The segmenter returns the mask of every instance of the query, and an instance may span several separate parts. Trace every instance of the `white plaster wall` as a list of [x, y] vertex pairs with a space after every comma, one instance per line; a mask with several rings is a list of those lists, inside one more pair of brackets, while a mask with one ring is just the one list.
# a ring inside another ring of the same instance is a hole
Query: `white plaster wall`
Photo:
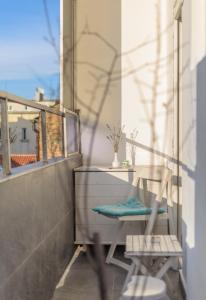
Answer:
[[184, 254], [184, 271], [187, 279], [188, 295], [187, 299], [191, 300], [195, 299], [200, 300], [205, 299], [206, 266], [205, 253], [206, 238], [205, 236], [206, 220], [205, 216], [206, 206], [205, 196], [206, 192], [206, 162], [205, 158], [206, 148], [206, 138], [205, 134], [206, 128], [206, 121], [205, 117], [206, 105], [205, 97], [206, 93], [205, 81], [206, 75], [206, 29], [205, 25], [206, 11], [206, 0], [189, 0], [184, 2], [183, 11], [183, 66], [184, 70], [183, 75], [183, 98], [182, 109], [183, 113], [182, 120], [182, 128], [183, 144], [182, 151], [183, 178], [182, 191], [183, 207], [182, 212], [183, 230]]
[[[106, 138], [106, 123], [116, 126], [121, 126], [121, 81], [119, 80], [111, 83], [109, 90], [105, 93], [107, 82], [109, 75], [104, 73], [103, 68], [107, 73], [110, 69], [115, 55], [121, 53], [121, 0], [115, 0], [112, 1], [108, 0], [103, 1], [99, 0], [78, 0], [76, 7], [76, 39], [78, 41], [76, 56], [76, 75], [77, 107], [81, 109], [82, 131], [82, 150], [86, 164], [91, 157], [91, 164], [109, 164], [112, 160], [112, 149]], [[119, 57], [116, 61], [113, 71], [121, 72], [121, 58]], [[91, 34], [82, 34], [83, 30], [88, 30], [92, 32]], [[105, 77], [98, 84], [98, 77], [102, 75]], [[94, 142], [90, 139], [95, 133]], [[94, 123], [98, 123], [95, 131], [94, 127]]]
[[[78, 0], [76, 8], [76, 38], [78, 42], [76, 56], [76, 79], [77, 105], [81, 110], [82, 124], [82, 149], [86, 163], [88, 158], [90, 158], [89, 164], [111, 164], [113, 157], [113, 151], [106, 139], [106, 123], [116, 126], [125, 126], [125, 134], [119, 154], [120, 160], [127, 159], [136, 164], [149, 164], [151, 160], [151, 148], [165, 154], [169, 154], [169, 147], [171, 140], [171, 119], [169, 115], [172, 111], [171, 105], [168, 109], [170, 113], [168, 113], [166, 107], [172, 96], [171, 85], [171, 76], [169, 62], [171, 51], [168, 41], [170, 34], [170, 21], [168, 16], [169, 2], [165, 1], [145, 0], [112, 0]], [[99, 81], [98, 86], [98, 79], [105, 72], [101, 69], [109, 71], [115, 54], [114, 50], [98, 37], [102, 37], [112, 44], [119, 56], [114, 66], [111, 83], [101, 111], [100, 108], [105, 86], [109, 75]], [[98, 125], [96, 129], [91, 151], [90, 145], [95, 121], [99, 116]], [[152, 145], [151, 124], [154, 120], [154, 129], [157, 141]], [[136, 129], [139, 133], [136, 141], [131, 142], [131, 133]], [[162, 162], [162, 155], [156, 155], [153, 162], [158, 163]], [[131, 157], [132, 144], [136, 154]], [[87, 34], [81, 34], [84, 29]]]
[[[137, 164], [147, 164], [151, 162], [158, 163], [163, 163], [162, 155], [155, 156], [151, 153], [151, 149], [157, 150], [164, 154], [168, 154], [168, 138], [170, 134], [171, 124], [167, 127], [171, 112], [172, 107], [171, 102], [172, 91], [168, 79], [171, 75], [168, 71], [170, 67], [169, 62], [169, 54], [171, 54], [171, 44], [167, 42], [171, 32], [171, 28], [170, 15], [172, 11], [168, 12], [169, 6], [169, 1], [160, 1], [122, 0], [122, 87], [122, 123], [126, 125], [125, 130], [127, 139], [126, 148], [127, 158], [131, 160], [132, 141], [129, 141], [134, 128], [138, 130], [136, 154], [136, 159], [133, 161]], [[131, 75], [124, 77], [125, 70], [134, 71]], [[170, 106], [166, 110], [166, 105], [170, 102]], [[154, 129], [155, 141], [152, 135]]]

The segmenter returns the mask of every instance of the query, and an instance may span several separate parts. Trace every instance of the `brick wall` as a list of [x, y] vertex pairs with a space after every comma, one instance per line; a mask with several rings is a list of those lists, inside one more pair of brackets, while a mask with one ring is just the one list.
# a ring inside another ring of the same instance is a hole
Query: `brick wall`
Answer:
[[[47, 147], [48, 159], [61, 156], [64, 154], [63, 133], [63, 121], [62, 117], [50, 113], [46, 113], [47, 134]], [[41, 125], [41, 116], [38, 121], [38, 123], [39, 133], [37, 137], [38, 153], [38, 159], [42, 161], [42, 146]]]

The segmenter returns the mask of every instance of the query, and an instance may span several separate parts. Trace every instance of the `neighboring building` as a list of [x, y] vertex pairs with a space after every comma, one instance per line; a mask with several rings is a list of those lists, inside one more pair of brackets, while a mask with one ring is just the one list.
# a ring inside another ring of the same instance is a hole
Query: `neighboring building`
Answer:
[[[37, 155], [38, 150], [37, 147], [37, 134], [34, 129], [34, 120], [39, 117], [39, 110], [26, 106], [21, 105], [16, 103], [8, 102], [8, 114], [9, 124], [10, 136], [12, 140], [11, 143], [11, 154], [33, 154]], [[58, 100], [52, 100], [44, 99], [44, 90], [37, 87], [34, 100], [30, 100], [45, 105], [51, 107], [60, 101]], [[1, 129], [0, 131], [0, 142], [1, 140]]]

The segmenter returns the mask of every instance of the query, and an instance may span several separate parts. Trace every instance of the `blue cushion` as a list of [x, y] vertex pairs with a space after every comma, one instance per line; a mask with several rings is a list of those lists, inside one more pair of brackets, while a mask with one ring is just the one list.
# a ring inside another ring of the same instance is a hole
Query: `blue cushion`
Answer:
[[[147, 207], [137, 198], [131, 197], [133, 198], [130, 198], [125, 202], [109, 205], [104, 205], [96, 207], [92, 210], [94, 211], [109, 217], [119, 217], [123, 216], [142, 215], [147, 215], [151, 214], [152, 210], [152, 208]], [[160, 214], [165, 212], [164, 208], [159, 208], [158, 213]]]

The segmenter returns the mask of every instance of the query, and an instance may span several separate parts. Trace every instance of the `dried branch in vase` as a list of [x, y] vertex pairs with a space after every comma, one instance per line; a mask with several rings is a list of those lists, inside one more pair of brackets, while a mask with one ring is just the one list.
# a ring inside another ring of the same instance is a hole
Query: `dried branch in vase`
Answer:
[[119, 145], [122, 139], [123, 134], [124, 126], [121, 128], [122, 127], [117, 128], [114, 126], [112, 127], [108, 124], [106, 124], [106, 126], [109, 132], [107, 136], [106, 137], [111, 144], [112, 144], [114, 151], [115, 152], [117, 153], [119, 150]]

